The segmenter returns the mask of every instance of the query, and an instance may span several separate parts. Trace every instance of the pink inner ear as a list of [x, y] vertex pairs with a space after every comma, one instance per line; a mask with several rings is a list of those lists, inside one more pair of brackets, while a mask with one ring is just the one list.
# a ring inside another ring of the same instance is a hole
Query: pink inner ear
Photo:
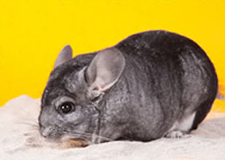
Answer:
[[97, 77], [95, 81], [92, 85], [92, 87], [91, 85], [92, 90], [99, 90], [100, 91], [104, 90], [105, 86], [106, 88], [106, 84], [103, 79], [102, 81], [102, 78], [98, 77]]
[[87, 75], [88, 81], [90, 85], [90, 89], [92, 90], [94, 89], [99, 91], [102, 92], [106, 91], [108, 89], [113, 86], [120, 76], [121, 75], [125, 65], [125, 60], [123, 56], [119, 51], [114, 48], [109, 48], [98, 53], [94, 58], [90, 64], [87, 69]]

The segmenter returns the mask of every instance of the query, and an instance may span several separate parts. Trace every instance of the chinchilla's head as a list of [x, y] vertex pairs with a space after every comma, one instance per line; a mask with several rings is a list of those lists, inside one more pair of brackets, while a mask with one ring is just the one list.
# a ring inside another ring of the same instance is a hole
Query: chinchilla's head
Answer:
[[125, 64], [125, 60], [122, 54], [118, 50], [111, 48], [101, 51], [89, 58], [85, 59], [85, 55], [81, 56], [77, 59], [72, 59], [72, 50], [69, 45], [63, 48], [55, 63], [55, 67], [50, 76], [46, 87], [42, 96], [41, 107], [41, 111], [39, 117], [39, 128], [41, 135], [47, 138], [55, 140], [70, 139], [84, 140], [88, 143], [95, 143], [96, 139], [98, 139], [98, 132], [99, 130], [101, 109], [98, 104], [104, 100], [104, 94], [117, 82], [123, 71]]

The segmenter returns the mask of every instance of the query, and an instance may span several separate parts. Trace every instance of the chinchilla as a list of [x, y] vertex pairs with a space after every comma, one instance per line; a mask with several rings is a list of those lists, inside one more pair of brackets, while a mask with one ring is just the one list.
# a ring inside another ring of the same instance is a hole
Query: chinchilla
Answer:
[[89, 144], [98, 143], [116, 140], [123, 140], [150, 141], [162, 137], [166, 137], [179, 138], [194, 129], [203, 121], [210, 109], [217, 94], [218, 86], [217, 76], [214, 67], [212, 63], [204, 51], [193, 41], [183, 36], [166, 31], [156, 30], [135, 34], [125, 39], [114, 46], [100, 51], [81, 55], [72, 58], [72, 50], [70, 46], [66, 46], [61, 52], [58, 57], [55, 64], [55, 68], [51, 73], [42, 97], [41, 108], [39, 119], [39, 127], [41, 135], [52, 140], [59, 140], [64, 138], [71, 139], [83, 140]]

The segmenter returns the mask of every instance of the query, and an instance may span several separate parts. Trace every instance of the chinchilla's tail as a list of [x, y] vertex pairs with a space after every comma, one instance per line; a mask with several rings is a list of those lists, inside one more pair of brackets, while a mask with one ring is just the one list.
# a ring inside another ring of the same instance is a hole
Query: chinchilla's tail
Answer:
[[225, 102], [225, 96], [221, 93], [219, 92], [216, 97], [216, 98], [220, 100], [224, 100]]
[[225, 102], [225, 89], [220, 86], [219, 85], [219, 90], [217, 94], [216, 98], [220, 100], [224, 100]]

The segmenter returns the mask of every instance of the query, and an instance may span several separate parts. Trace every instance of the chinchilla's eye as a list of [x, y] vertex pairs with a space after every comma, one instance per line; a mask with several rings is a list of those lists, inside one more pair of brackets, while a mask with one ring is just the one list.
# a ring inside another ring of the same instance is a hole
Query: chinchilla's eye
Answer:
[[75, 107], [73, 103], [69, 102], [64, 102], [66, 103], [62, 103], [59, 107], [60, 108], [58, 108], [61, 113], [66, 114], [70, 113], [70, 112], [74, 111]]

